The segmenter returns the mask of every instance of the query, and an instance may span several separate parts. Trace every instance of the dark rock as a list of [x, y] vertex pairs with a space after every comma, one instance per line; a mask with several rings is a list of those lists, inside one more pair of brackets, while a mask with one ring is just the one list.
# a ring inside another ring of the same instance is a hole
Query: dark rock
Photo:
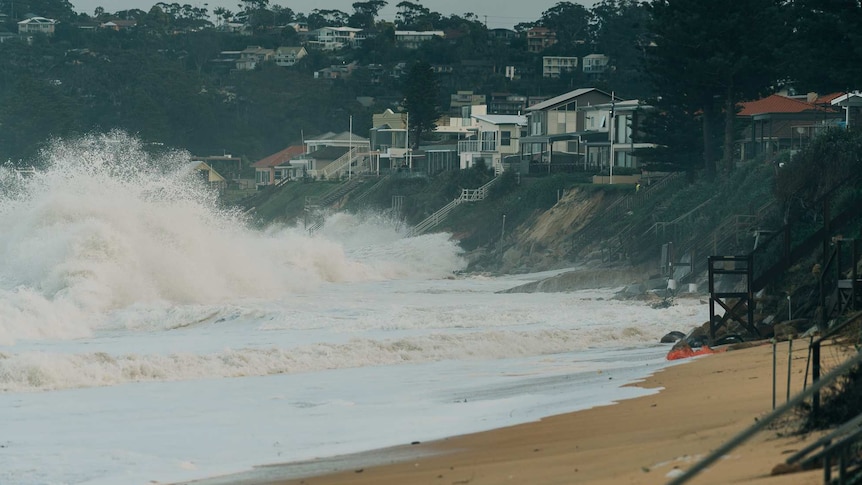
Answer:
[[660, 343], [674, 343], [678, 341], [686, 336], [683, 332], [676, 331], [672, 331], [667, 334], [661, 338]]

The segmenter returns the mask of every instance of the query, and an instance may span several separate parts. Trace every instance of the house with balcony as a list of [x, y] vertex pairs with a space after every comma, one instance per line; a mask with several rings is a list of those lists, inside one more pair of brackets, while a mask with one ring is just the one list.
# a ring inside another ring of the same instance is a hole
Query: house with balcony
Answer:
[[744, 127], [736, 141], [737, 149], [741, 160], [752, 159], [761, 154], [773, 154], [783, 150], [795, 151], [804, 148], [817, 133], [831, 126], [838, 126], [844, 118], [844, 113], [833, 107], [831, 101], [840, 97], [841, 93], [832, 94], [824, 97], [813, 94], [800, 97], [794, 97], [776, 94], [757, 100], [740, 103], [736, 118]]
[[543, 77], [548, 78], [558, 78], [565, 73], [570, 73], [578, 69], [578, 57], [554, 56], [543, 56]]
[[395, 43], [402, 47], [410, 49], [417, 49], [422, 44], [436, 38], [444, 38], [446, 34], [442, 31], [405, 31], [395, 30]]
[[274, 58], [276, 65], [283, 67], [290, 67], [295, 65], [300, 60], [305, 57], [308, 53], [304, 46], [296, 47], [284, 46], [282, 47], [278, 47], [275, 51]]
[[469, 138], [458, 142], [458, 152], [461, 169], [471, 168], [481, 161], [489, 168], [494, 168], [495, 173], [501, 173], [507, 163], [519, 163], [519, 142], [527, 126], [527, 117], [522, 115], [497, 115], [475, 114], [471, 116], [476, 123], [476, 133]]
[[308, 32], [307, 43], [310, 48], [315, 48], [325, 50], [336, 50], [348, 47], [357, 47], [365, 38], [362, 29], [349, 27], [324, 27]]
[[519, 145], [522, 163], [534, 171], [538, 170], [552, 172], [556, 168], [570, 170], [583, 166], [583, 138], [586, 134], [585, 117], [585, 109], [592, 106], [609, 103], [613, 100], [622, 100], [596, 88], [580, 88], [529, 106], [526, 110], [527, 122], [527, 136], [521, 139]]
[[275, 54], [275, 50], [262, 48], [261, 46], [249, 46], [240, 52], [239, 59], [236, 60], [236, 70], [254, 70], [262, 63], [273, 60]]
[[17, 22], [18, 28], [18, 34], [38, 34], [53, 35], [55, 31], [55, 27], [57, 23], [57, 20], [41, 17], [30, 17], [30, 18]]
[[527, 106], [528, 98], [523, 95], [507, 93], [491, 93], [488, 105], [488, 114], [502, 114], [515, 115], [524, 113]]
[[290, 164], [309, 176], [322, 179], [329, 179], [341, 177], [353, 173], [359, 173], [371, 170], [372, 161], [369, 139], [346, 131], [339, 133], [329, 132], [314, 138], [305, 140], [305, 153], [291, 159]]
[[580, 135], [581, 155], [584, 170], [599, 170], [610, 173], [609, 167], [635, 169], [640, 167], [640, 162], [636, 154], [640, 149], [655, 148], [655, 144], [641, 141], [640, 128], [645, 112], [654, 108], [637, 100], [614, 101], [608, 103], [591, 105], [582, 108], [584, 119], [583, 129]]
[[533, 27], [526, 32], [527, 42], [527, 51], [533, 53], [538, 53], [557, 43], [557, 41], [555, 32], [545, 27]]
[[583, 73], [593, 76], [597, 76], [603, 74], [608, 70], [609, 60], [610, 60], [608, 56], [601, 54], [590, 54], [582, 58], [582, 67]]

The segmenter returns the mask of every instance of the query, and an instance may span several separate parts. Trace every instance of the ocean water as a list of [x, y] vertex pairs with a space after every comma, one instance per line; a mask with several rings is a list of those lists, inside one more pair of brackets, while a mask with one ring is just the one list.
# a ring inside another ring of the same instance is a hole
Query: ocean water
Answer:
[[615, 300], [613, 288], [553, 294], [511, 294], [498, 292], [551, 274], [543, 273], [494, 277], [461, 273], [466, 264], [459, 247], [446, 233], [407, 238], [403, 227], [381, 214], [334, 214], [314, 236], [294, 227], [251, 228], [240, 212], [218, 209], [217, 197], [188, 172], [188, 155], [180, 152], [149, 156], [139, 140], [119, 132], [71, 141], [57, 140], [42, 153], [44, 168], [27, 179], [0, 167], [0, 484], [166, 484], [244, 472], [261, 465], [320, 459], [505, 426], [657, 392], [628, 385], [670, 364], [664, 358], [668, 347], [657, 343], [662, 334], [707, 321], [708, 307], [696, 299], [678, 299], [672, 307], [656, 310], [644, 302]]

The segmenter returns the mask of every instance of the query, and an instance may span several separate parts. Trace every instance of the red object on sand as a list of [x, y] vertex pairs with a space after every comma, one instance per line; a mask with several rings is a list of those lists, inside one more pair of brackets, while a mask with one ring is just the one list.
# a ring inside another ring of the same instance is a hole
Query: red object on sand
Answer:
[[696, 356], [716, 353], [717, 352], [708, 346], [704, 345], [696, 350], [688, 346], [670, 351], [667, 355], [667, 360], [677, 360]]

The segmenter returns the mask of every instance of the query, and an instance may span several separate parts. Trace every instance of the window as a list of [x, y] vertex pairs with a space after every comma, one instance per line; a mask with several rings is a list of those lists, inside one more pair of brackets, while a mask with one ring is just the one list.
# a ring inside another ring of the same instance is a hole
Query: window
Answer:
[[501, 131], [500, 133], [501, 137], [500, 142], [501, 146], [510, 146], [511, 144], [511, 132], [507, 131]]

